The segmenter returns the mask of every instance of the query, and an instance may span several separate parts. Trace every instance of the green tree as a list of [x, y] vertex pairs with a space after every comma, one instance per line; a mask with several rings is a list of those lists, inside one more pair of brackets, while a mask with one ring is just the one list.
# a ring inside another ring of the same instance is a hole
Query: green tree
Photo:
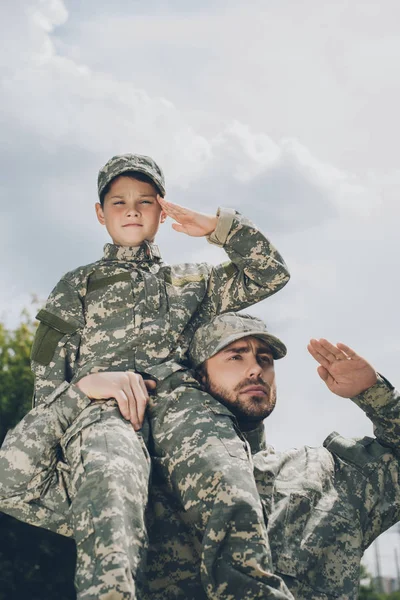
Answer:
[[[39, 528], [33, 527], [0, 513], [0, 600], [74, 600], [73, 576], [75, 563], [75, 545], [73, 541]], [[13, 427], [31, 407], [33, 384], [33, 378], [30, 368], [30, 350], [35, 330], [35, 324], [26, 311], [21, 315], [21, 321], [17, 328], [10, 330], [0, 322], [0, 445], [8, 430]]]

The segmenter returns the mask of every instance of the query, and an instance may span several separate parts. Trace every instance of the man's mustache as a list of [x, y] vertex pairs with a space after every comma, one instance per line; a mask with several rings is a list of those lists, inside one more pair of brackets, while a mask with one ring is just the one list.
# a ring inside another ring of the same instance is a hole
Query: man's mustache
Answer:
[[256, 379], [252, 378], [247, 379], [239, 383], [234, 389], [235, 393], [246, 387], [257, 385], [258, 386], [262, 386], [267, 393], [269, 393], [271, 388], [269, 384], [262, 379], [261, 377], [257, 377]]

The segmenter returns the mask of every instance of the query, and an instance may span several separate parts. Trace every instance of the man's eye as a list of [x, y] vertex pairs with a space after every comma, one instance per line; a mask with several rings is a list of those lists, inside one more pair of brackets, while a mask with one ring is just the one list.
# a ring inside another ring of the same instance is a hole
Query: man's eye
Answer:
[[229, 360], [233, 360], [233, 361], [237, 360], [241, 360], [242, 357], [239, 355], [232, 355]]
[[259, 359], [260, 360], [265, 363], [270, 364], [272, 364], [272, 361], [270, 357], [266, 356], [260, 356]]

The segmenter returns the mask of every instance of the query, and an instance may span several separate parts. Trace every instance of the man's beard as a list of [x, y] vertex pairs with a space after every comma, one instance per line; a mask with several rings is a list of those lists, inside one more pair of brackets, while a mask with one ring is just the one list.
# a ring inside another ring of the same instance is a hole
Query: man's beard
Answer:
[[[267, 383], [259, 377], [256, 379], [246, 379], [241, 382], [231, 390], [213, 384], [210, 380], [207, 373], [204, 374], [203, 384], [206, 391], [222, 404], [228, 408], [237, 418], [239, 422], [257, 424], [269, 416], [275, 407], [276, 401], [276, 389]], [[241, 390], [247, 387], [256, 385], [261, 385], [265, 390], [268, 397], [257, 395], [244, 397], [240, 395]]]

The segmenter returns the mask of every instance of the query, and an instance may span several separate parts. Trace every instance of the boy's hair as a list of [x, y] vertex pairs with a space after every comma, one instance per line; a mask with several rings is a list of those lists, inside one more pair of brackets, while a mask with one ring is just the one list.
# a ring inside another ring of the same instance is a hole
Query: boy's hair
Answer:
[[112, 182], [118, 177], [129, 177], [136, 180], [152, 185], [152, 186], [160, 196], [163, 196], [162, 192], [160, 189], [149, 176], [145, 174], [138, 171], [129, 171], [121, 173], [114, 178], [106, 185], [101, 194], [100, 199], [100, 203], [103, 208], [106, 194], [109, 192]]

